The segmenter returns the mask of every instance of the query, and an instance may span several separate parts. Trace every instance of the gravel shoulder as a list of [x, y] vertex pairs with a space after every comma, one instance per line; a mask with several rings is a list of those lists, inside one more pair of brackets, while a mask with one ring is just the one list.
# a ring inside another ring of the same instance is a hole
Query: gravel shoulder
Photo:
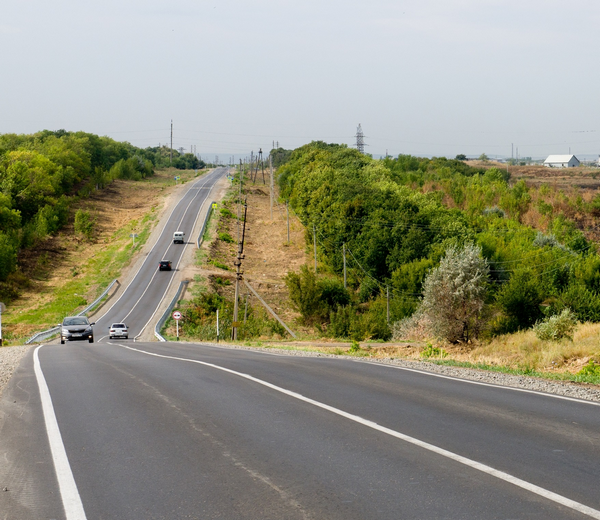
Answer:
[[[428, 362], [398, 359], [360, 358], [352, 356], [337, 355], [303, 350], [294, 350], [271, 348], [266, 349], [221, 343], [217, 344], [205, 343], [221, 348], [228, 348], [250, 350], [257, 350], [293, 356], [318, 357], [325, 357], [350, 360], [357, 362], [366, 362], [412, 369], [434, 373], [449, 377], [464, 379], [490, 384], [540, 392], [600, 403], [600, 388], [593, 386], [567, 382], [561, 382], [473, 369], [443, 366]], [[14, 371], [19, 365], [22, 359], [33, 346], [0, 347], [0, 397]]]
[[0, 397], [4, 389], [8, 383], [13, 373], [20, 363], [22, 359], [32, 346], [30, 345], [26, 345], [22, 346], [14, 346], [0, 347]]

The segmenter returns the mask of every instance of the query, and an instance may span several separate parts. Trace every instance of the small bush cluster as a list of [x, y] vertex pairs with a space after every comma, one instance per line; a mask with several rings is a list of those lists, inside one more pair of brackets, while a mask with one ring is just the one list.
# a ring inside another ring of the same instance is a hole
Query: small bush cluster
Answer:
[[87, 240], [91, 240], [93, 236], [95, 225], [95, 220], [93, 219], [88, 211], [81, 210], [77, 210], [75, 217], [74, 224], [75, 232], [80, 235], [84, 236]]
[[573, 335], [577, 326], [577, 319], [573, 312], [569, 309], [564, 309], [560, 314], [552, 316], [540, 322], [536, 323], [533, 327], [537, 338], [544, 341], [557, 341], [565, 338], [573, 341]]
[[233, 237], [227, 232], [219, 232], [218, 235], [218, 239], [224, 242], [229, 243], [233, 243], [234, 241]]

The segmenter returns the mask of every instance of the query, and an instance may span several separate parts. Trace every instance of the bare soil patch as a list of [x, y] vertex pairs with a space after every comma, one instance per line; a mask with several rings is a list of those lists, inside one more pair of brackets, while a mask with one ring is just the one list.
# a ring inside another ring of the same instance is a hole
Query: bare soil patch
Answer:
[[[308, 259], [308, 253], [305, 246], [304, 228], [290, 211], [289, 224], [289, 243], [288, 239], [288, 221], [285, 207], [274, 202], [271, 216], [269, 186], [250, 185], [245, 188], [247, 204], [244, 256], [241, 268], [245, 279], [292, 330], [297, 331], [300, 327], [293, 322], [300, 315], [292, 309], [284, 279], [289, 271], [298, 271]], [[231, 243], [217, 239], [207, 244], [208, 254], [207, 262], [216, 261], [227, 266], [228, 270], [218, 269], [208, 262], [205, 266], [206, 272], [213, 283], [216, 277], [229, 280], [232, 284], [219, 287], [219, 293], [234, 300], [235, 276], [236, 268], [234, 264], [238, 249], [238, 236], [243, 232], [236, 218], [221, 218], [217, 233], [226, 233], [234, 239]], [[243, 283], [240, 288], [243, 298], [248, 298], [251, 305], [257, 306], [261, 305]], [[224, 206], [237, 216], [238, 208], [234, 201], [230, 201]]]

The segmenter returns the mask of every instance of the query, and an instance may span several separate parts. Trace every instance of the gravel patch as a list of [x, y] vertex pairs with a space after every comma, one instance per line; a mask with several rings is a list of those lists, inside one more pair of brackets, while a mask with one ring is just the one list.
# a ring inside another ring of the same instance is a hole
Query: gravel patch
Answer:
[[32, 346], [28, 345], [24, 346], [0, 347], [0, 397], [3, 391], [14, 371], [18, 367], [20, 362], [23, 357]]

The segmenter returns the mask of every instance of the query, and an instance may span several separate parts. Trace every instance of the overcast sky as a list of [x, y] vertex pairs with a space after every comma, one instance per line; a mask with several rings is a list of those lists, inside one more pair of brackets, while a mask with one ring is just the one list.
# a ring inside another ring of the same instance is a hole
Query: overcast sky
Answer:
[[168, 143], [173, 119], [175, 148], [196, 146], [197, 152], [209, 159], [269, 150], [274, 140], [289, 150], [316, 139], [354, 145], [357, 125], [361, 123], [369, 153], [453, 157], [458, 154], [500, 156], [542, 157], [548, 154], [600, 154], [599, 92], [600, 88], [600, 1], [596, 0], [304, 0], [99, 0], [4, 0], [0, 18], [0, 133], [31, 133], [44, 129], [83, 130], [145, 147]]

